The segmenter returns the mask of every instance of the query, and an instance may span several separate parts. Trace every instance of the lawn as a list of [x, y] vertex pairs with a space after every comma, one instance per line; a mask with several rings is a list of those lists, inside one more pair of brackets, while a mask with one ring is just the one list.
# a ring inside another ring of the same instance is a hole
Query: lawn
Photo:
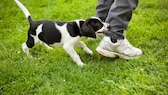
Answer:
[[[140, 58], [127, 61], [122, 59], [113, 59], [104, 57], [98, 54], [95, 49], [98, 45], [101, 39], [99, 38], [92, 40], [85, 38], [82, 39], [94, 53], [92, 56], [88, 55], [79, 48], [75, 48], [78, 53], [81, 57], [81, 60], [87, 65], [81, 68], [77, 66], [62, 48], [56, 48], [53, 50], [48, 50], [43, 46], [37, 45], [29, 51], [35, 58], [30, 60], [22, 51], [21, 44], [26, 41], [29, 24], [22, 12], [14, 2], [13, 0], [1, 0], [0, 7], [1, 11], [0, 12], [0, 95], [30, 95], [34, 94], [39, 95], [168, 95], [168, 24], [168, 0], [140, 0], [139, 5], [134, 12], [132, 19], [127, 30], [127, 38], [133, 45], [142, 49], [144, 54]], [[44, 19], [62, 21], [68, 21], [76, 19], [85, 19], [95, 15], [95, 8], [97, 4], [97, 0], [20, 0], [29, 10], [35, 20], [39, 20]]]

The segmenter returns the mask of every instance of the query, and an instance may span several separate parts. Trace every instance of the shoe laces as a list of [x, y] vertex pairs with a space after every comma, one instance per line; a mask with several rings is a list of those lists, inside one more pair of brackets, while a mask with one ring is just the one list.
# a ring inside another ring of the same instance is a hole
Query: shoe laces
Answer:
[[126, 48], [128, 48], [132, 49], [133, 47], [126, 38], [125, 40], [124, 38], [123, 42], [122, 40], [120, 44], [122, 45]]

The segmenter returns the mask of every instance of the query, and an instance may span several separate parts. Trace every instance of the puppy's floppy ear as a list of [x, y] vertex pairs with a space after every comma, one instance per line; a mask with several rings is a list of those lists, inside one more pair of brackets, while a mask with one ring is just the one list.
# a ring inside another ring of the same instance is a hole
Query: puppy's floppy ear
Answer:
[[76, 22], [70, 22], [68, 23], [67, 24], [67, 29], [69, 33], [72, 37], [74, 37], [78, 35], [82, 35], [80, 34], [80, 30]]
[[89, 19], [85, 21], [81, 27], [82, 35], [83, 36], [89, 37], [96, 38], [96, 35], [94, 30], [90, 24], [89, 25], [90, 21]]

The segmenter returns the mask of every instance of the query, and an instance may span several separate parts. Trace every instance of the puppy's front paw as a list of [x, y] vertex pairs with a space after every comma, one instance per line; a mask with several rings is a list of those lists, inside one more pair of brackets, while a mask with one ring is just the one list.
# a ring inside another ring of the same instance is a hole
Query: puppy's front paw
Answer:
[[84, 65], [78, 65], [79, 67], [83, 67], [87, 64], [82, 64]]
[[76, 64], [80, 67], [82, 67], [86, 65], [83, 63], [79, 63], [81, 64]]
[[28, 55], [26, 56], [30, 59], [33, 59], [33, 56], [32, 55]]
[[87, 50], [87, 53], [91, 55], [93, 54], [93, 51], [89, 50]]
[[46, 48], [49, 50], [53, 50], [53, 48], [51, 47]]

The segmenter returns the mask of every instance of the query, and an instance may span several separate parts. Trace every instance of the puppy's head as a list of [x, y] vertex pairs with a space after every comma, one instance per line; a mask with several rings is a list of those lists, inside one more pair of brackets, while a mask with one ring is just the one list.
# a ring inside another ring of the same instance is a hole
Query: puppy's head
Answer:
[[97, 17], [92, 17], [88, 19], [87, 19], [84, 23], [81, 28], [82, 34], [84, 36], [95, 38], [96, 38], [96, 32], [103, 32], [108, 30], [109, 24], [105, 23], [106, 22], [101, 21], [101, 19]]

